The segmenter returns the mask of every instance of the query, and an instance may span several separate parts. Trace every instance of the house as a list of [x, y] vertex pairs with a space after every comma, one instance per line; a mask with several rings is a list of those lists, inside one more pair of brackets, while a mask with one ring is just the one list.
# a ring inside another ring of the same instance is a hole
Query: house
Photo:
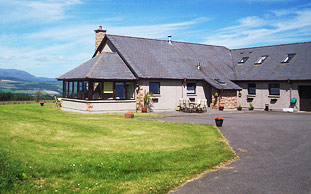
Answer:
[[170, 35], [168, 40], [161, 40], [105, 34], [107, 33], [101, 27], [96, 31], [95, 50], [92, 58], [79, 66], [57, 78], [63, 81], [63, 100], [62, 105], [63, 109], [68, 110], [100, 112], [111, 111], [132, 111], [139, 110], [142, 106], [141, 96], [147, 91], [154, 93], [154, 103], [152, 109], [156, 111], [174, 110], [179, 104], [179, 98], [188, 99], [195, 102], [199, 99], [207, 98], [209, 107], [216, 108], [221, 104], [227, 109], [235, 109], [239, 103], [244, 107], [248, 107], [250, 102], [258, 109], [264, 109], [267, 105], [270, 110], [292, 107], [298, 110], [311, 110], [311, 42], [236, 49], [231, 49], [221, 46], [172, 41]]

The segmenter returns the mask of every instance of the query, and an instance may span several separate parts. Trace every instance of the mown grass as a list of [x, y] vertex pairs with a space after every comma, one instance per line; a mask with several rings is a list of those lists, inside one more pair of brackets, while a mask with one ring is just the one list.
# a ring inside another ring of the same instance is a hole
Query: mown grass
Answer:
[[50, 193], [54, 192], [65, 193], [165, 193], [200, 173], [234, 157], [234, 153], [229, 148], [218, 129], [212, 125], [190, 124], [123, 118], [123, 114], [97, 114], [91, 115], [66, 112], [47, 106], [41, 107], [37, 104], [30, 104], [26, 105], [8, 105], [0, 106], [0, 147], [6, 152], [6, 156], [20, 162], [23, 167], [23, 172], [27, 179], [20, 179], [0, 191], [0, 193], [36, 193], [43, 192]]

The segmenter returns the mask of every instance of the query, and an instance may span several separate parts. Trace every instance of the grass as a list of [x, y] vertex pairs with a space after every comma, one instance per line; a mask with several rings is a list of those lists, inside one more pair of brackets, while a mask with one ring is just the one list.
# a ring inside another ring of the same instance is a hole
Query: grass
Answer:
[[[86, 192], [95, 193], [165, 193], [202, 172], [235, 157], [231, 150], [216, 127], [211, 125], [179, 123], [123, 118], [123, 114], [82, 114], [66, 112], [53, 108], [53, 105], [41, 107], [37, 104], [6, 105], [0, 106], [0, 143], [1, 151], [5, 152], [5, 156], [9, 161], [19, 162], [17, 172], [12, 171], [16, 181], [1, 189], [0, 193], [37, 193], [41, 192], [48, 193], [82, 193]], [[0, 170], [0, 178], [4, 176]], [[21, 172], [24, 176], [19, 179]]]

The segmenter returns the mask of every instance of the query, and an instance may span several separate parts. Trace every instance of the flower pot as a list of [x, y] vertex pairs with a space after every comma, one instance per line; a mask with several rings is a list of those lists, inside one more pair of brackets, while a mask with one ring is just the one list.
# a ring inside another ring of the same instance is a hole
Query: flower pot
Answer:
[[254, 107], [249, 107], [250, 112], [251, 111], [254, 110]]
[[143, 113], [147, 113], [147, 108], [145, 107], [143, 107], [142, 110]]
[[222, 111], [224, 110], [224, 106], [219, 106], [219, 110]]
[[44, 106], [44, 102], [40, 102], [40, 105], [43, 106]]
[[242, 107], [238, 107], [237, 110], [240, 111], [242, 110]]
[[223, 119], [215, 119], [216, 126], [218, 127], [222, 127], [223, 121]]

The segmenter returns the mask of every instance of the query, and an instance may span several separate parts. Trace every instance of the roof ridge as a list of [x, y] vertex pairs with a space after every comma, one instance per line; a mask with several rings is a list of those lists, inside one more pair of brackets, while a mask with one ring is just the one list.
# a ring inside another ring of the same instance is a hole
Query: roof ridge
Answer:
[[290, 43], [282, 44], [271, 45], [261, 46], [248, 47], [235, 49], [230, 49], [231, 51], [236, 50], [242, 50], [246, 49], [261, 48], [268, 47], [283, 46], [289, 45], [302, 44], [311, 43], [311, 41], [307, 41], [307, 42]]
[[93, 66], [90, 70], [88, 74], [87, 73], [86, 77], [89, 78], [96, 68], [100, 62], [104, 55], [104, 53], [101, 53], [99, 57]]
[[[140, 37], [130, 36], [120, 35], [106, 34], [108, 36], [113, 36], [124, 37], [131, 38], [140, 39], [151, 40], [160, 41], [164, 42], [162, 41], [169, 42], [166, 40], [151, 38]], [[183, 41], [171, 41], [172, 43], [176, 42], [174, 43], [179, 43], [192, 44], [196, 45], [209, 46], [220, 47], [230, 50], [230, 49], [224, 46], [217, 45], [213, 45], [200, 43], [187, 42]]]

